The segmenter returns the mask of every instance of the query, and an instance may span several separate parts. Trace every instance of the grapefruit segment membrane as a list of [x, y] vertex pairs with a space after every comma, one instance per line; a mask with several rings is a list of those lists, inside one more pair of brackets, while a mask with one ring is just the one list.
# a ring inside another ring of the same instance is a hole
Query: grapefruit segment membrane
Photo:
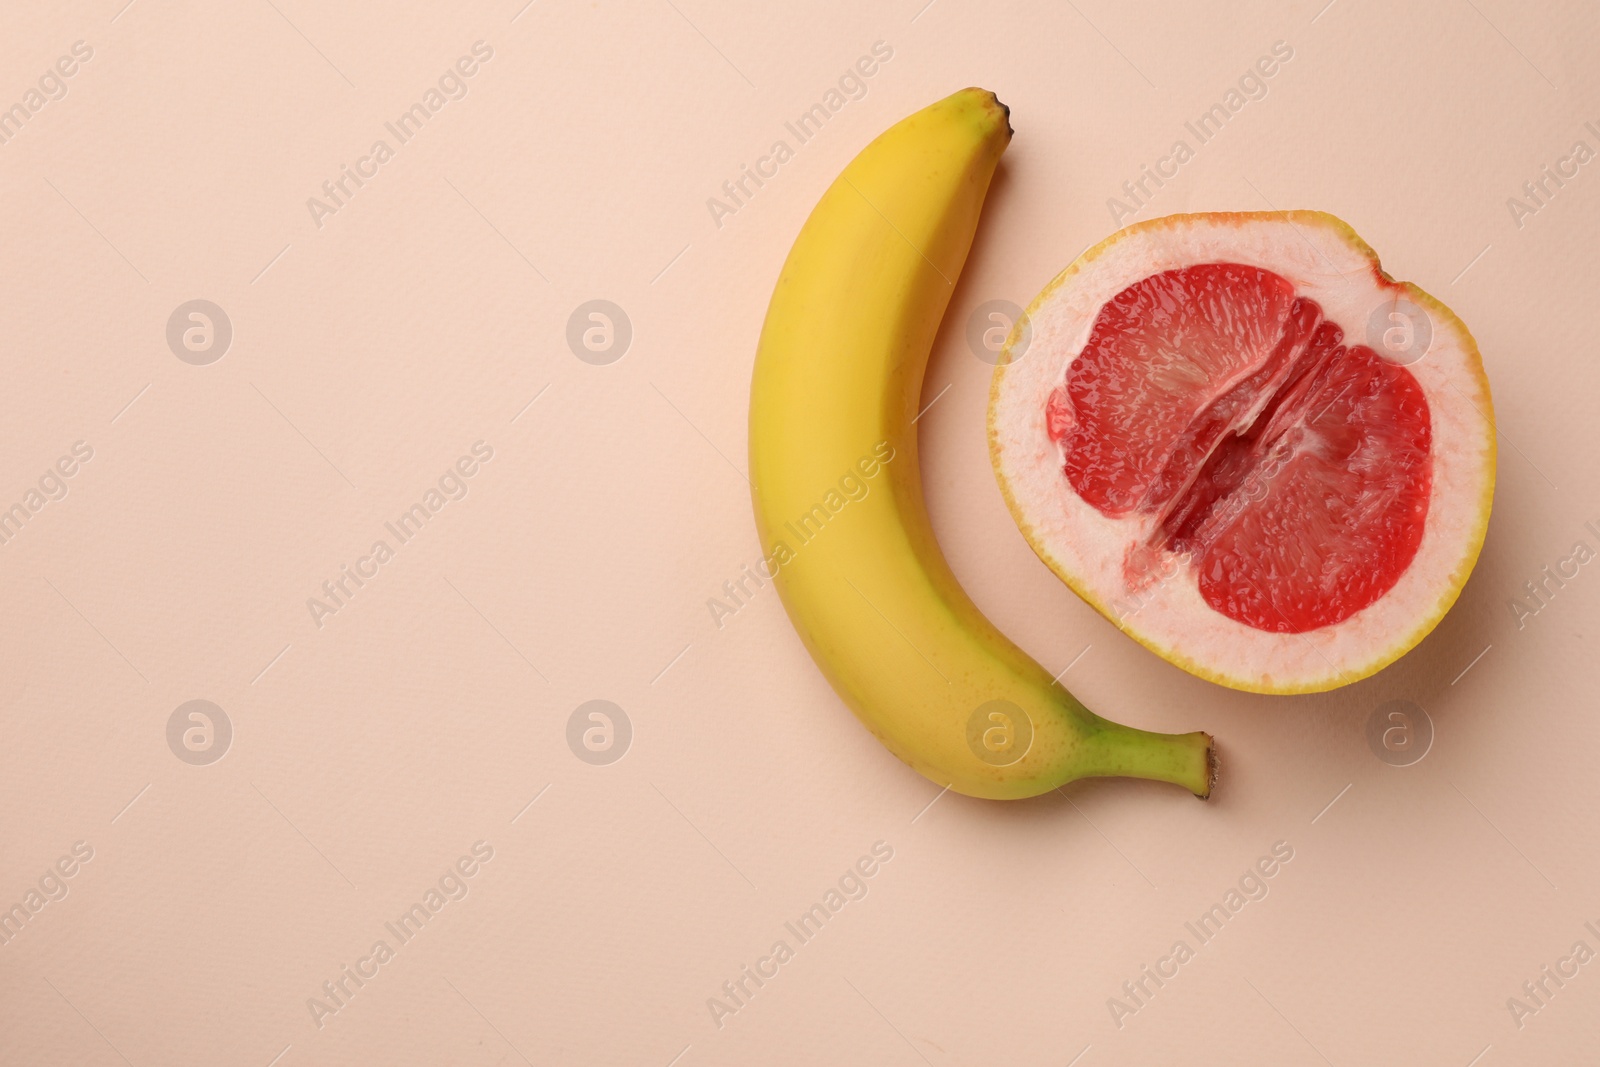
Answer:
[[[1453, 602], [1480, 549], [1492, 495], [1495, 447], [1488, 387], [1472, 337], [1450, 311], [1417, 288], [1388, 278], [1369, 247], [1335, 217], [1312, 212], [1172, 216], [1127, 228], [1080, 257], [1029, 306], [1029, 340], [1015, 362], [1002, 353], [989, 404], [991, 454], [1007, 504], [1038, 555], [1080, 595], [1136, 638], [1187, 670], [1237, 688], [1274, 693], [1328, 689], [1370, 674], [1415, 645]], [[1425, 351], [1396, 348], [1395, 338], [1424, 339]]]

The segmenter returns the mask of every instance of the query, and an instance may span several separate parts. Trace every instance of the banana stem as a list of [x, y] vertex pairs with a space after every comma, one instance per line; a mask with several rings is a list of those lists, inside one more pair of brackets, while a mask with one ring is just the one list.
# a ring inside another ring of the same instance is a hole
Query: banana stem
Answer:
[[1183, 786], [1202, 799], [1208, 798], [1216, 781], [1218, 765], [1213, 736], [1207, 733], [1165, 734], [1136, 729], [1094, 716], [1088, 736], [1083, 741], [1078, 777], [1121, 776], [1167, 782]]

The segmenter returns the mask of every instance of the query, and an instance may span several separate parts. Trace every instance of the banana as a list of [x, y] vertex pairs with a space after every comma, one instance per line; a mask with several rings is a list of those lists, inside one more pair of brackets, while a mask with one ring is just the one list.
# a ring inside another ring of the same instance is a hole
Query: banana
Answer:
[[934, 537], [924, 503], [915, 421], [931, 347], [970, 247], [993, 172], [1011, 137], [1008, 109], [990, 92], [970, 87], [909, 116], [865, 147], [827, 190], [800, 232], [779, 277], [760, 336], [751, 389], [749, 457], [754, 506], [765, 562], [798, 635], [841, 698], [892, 753], [938, 785], [978, 798], [1009, 799], [1032, 796], [1088, 776], [1130, 776], [1176, 783], [1205, 798], [1211, 792], [1216, 766], [1210, 734], [1157, 735], [1096, 717], [984, 617], [956, 580]]

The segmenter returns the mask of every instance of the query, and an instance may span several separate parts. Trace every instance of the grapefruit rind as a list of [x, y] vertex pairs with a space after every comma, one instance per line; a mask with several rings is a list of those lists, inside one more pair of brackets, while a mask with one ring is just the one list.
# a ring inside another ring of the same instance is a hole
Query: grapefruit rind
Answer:
[[[1383, 271], [1376, 252], [1339, 218], [1321, 211], [1178, 214], [1129, 226], [1084, 252], [1039, 293], [1027, 309], [1028, 345], [1013, 363], [1012, 350], [1022, 333], [1014, 329], [992, 379], [988, 417], [991, 461], [1008, 508], [1034, 552], [1074, 592], [1135, 640], [1190, 673], [1231, 688], [1265, 694], [1311, 693], [1344, 686], [1381, 670], [1421, 642], [1454, 603], [1478, 558], [1487, 528], [1495, 480], [1496, 440], [1491, 392], [1476, 343], [1462, 321], [1442, 302], [1411, 283], [1396, 281]], [[1079, 498], [1061, 474], [1060, 450], [1045, 426], [1046, 399], [1082, 350], [1101, 306], [1127, 286], [1152, 274], [1206, 262], [1235, 262], [1270, 270], [1290, 280], [1298, 294], [1316, 300], [1352, 343], [1362, 343], [1372, 310], [1403, 295], [1427, 312], [1432, 324], [1432, 345], [1409, 369], [1424, 389], [1433, 425], [1433, 490], [1421, 546], [1390, 592], [1342, 622], [1302, 633], [1268, 633], [1228, 618], [1201, 600], [1193, 572], [1180, 571], [1149, 589], [1130, 591], [1120, 567], [1122, 549], [1137, 536], [1141, 517], [1108, 518]]]

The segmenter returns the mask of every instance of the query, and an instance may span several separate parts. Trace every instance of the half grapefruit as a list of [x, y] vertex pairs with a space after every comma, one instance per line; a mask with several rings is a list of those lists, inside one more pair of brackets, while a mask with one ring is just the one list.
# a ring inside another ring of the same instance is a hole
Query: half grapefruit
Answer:
[[1265, 693], [1321, 692], [1371, 675], [1415, 646], [1451, 607], [1479, 555], [1492, 503], [1496, 449], [1491, 394], [1476, 345], [1463, 323], [1436, 298], [1383, 272], [1374, 251], [1340, 220], [1323, 212], [1177, 214], [1128, 227], [1089, 250], [1044, 288], [1012, 331], [993, 380], [989, 409], [990, 456], [1010, 511], [1037, 555], [1079, 595], [1132, 637], [1183, 669], [1232, 688]]

